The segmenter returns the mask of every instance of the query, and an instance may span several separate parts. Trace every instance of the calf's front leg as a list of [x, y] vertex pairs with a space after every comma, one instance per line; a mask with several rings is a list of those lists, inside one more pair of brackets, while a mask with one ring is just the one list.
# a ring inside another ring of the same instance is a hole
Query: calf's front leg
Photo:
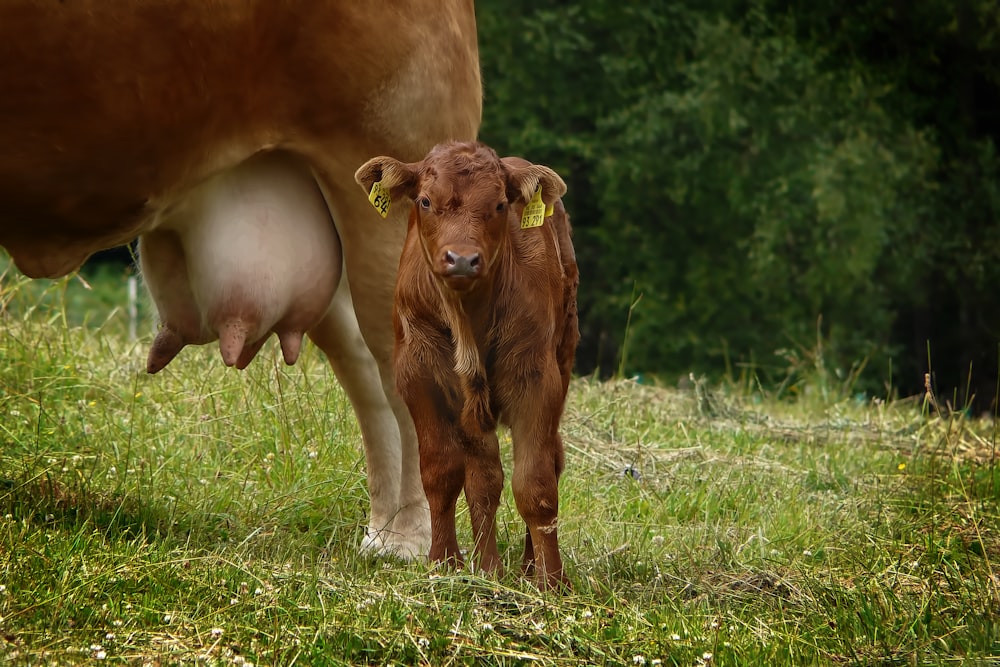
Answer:
[[444, 402], [439, 389], [431, 383], [414, 383], [400, 389], [412, 417], [417, 434], [421, 477], [430, 512], [431, 532], [430, 561], [447, 561], [460, 566], [463, 562], [457, 539], [456, 526], [456, 503], [465, 483], [466, 476], [465, 453], [462, 443], [446, 412], [439, 408]]
[[474, 437], [466, 436], [463, 440], [465, 451], [465, 493], [470, 515], [478, 565], [484, 572], [503, 574], [496, 541], [496, 516], [503, 485], [503, 472], [498, 441], [495, 431]]

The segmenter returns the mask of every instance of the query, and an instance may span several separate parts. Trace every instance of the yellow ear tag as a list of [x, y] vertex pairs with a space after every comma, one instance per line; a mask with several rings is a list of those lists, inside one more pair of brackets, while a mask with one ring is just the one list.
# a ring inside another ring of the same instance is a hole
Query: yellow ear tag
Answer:
[[545, 213], [545, 217], [549, 217], [553, 215], [554, 211], [554, 202], [553, 204], [549, 204], [546, 208]]
[[522, 212], [521, 227], [523, 229], [538, 227], [543, 224], [546, 211], [546, 207], [541, 197], [541, 189], [539, 185], [531, 199]]
[[389, 190], [383, 186], [381, 181], [378, 181], [373, 184], [368, 198], [370, 202], [383, 218], [387, 217], [388, 212], [391, 202]]

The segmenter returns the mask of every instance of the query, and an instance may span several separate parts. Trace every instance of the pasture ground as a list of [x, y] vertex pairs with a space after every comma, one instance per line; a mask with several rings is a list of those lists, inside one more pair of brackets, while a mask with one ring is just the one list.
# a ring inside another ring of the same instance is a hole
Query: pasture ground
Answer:
[[[1000, 661], [1000, 628], [997, 431], [994, 421], [933, 413], [915, 403], [818, 396], [806, 383], [797, 402], [779, 402], [761, 392], [681, 391], [617, 382], [574, 381], [564, 422], [568, 464], [561, 485], [560, 535], [573, 591], [563, 595], [540, 593], [516, 574], [524, 531], [507, 489], [498, 518], [501, 549], [510, 572], [500, 580], [359, 555], [367, 501], [359, 433], [348, 405], [319, 351], [309, 345], [296, 367], [285, 367], [271, 344], [243, 374], [223, 367], [214, 346], [188, 349], [158, 376], [142, 372], [151, 331], [147, 316], [134, 343], [126, 336], [120, 279], [95, 297], [76, 280], [27, 283], [8, 271], [0, 285], [0, 555], [0, 662], [7, 664], [255, 665], [446, 664], [632, 665], [993, 664]], [[472, 542], [462, 507], [463, 545]]]

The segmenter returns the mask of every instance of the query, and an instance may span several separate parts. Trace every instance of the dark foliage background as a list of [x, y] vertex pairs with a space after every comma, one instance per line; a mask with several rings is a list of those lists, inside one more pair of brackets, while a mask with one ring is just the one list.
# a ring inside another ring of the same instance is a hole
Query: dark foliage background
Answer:
[[1000, 125], [1000, 6], [993, 0], [861, 0], [648, 0], [642, 4], [609, 0], [480, 0], [477, 5], [486, 99], [482, 138], [505, 154], [518, 154], [553, 167], [565, 177], [583, 283], [580, 298], [583, 335], [577, 371], [653, 375], [669, 383], [689, 373], [758, 381], [793, 394], [805, 373], [828, 379], [831, 388], [885, 395], [890, 383], [902, 396], [923, 390], [923, 372], [934, 370], [939, 392], [963, 405], [972, 393], [985, 410], [996, 392], [1000, 314], [996, 297], [1000, 283], [1000, 163], [996, 147]]

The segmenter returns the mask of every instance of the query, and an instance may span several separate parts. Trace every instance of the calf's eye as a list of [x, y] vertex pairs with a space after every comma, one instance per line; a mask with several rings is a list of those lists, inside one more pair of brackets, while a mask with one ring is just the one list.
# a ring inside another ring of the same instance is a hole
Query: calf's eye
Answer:
[[425, 196], [419, 198], [418, 203], [421, 208], [425, 210], [429, 210], [431, 204], [429, 199]]
[[501, 213], [505, 210], [505, 206], [506, 207], [504, 202], [501, 202], [497, 204], [496, 209], [497, 212]]

